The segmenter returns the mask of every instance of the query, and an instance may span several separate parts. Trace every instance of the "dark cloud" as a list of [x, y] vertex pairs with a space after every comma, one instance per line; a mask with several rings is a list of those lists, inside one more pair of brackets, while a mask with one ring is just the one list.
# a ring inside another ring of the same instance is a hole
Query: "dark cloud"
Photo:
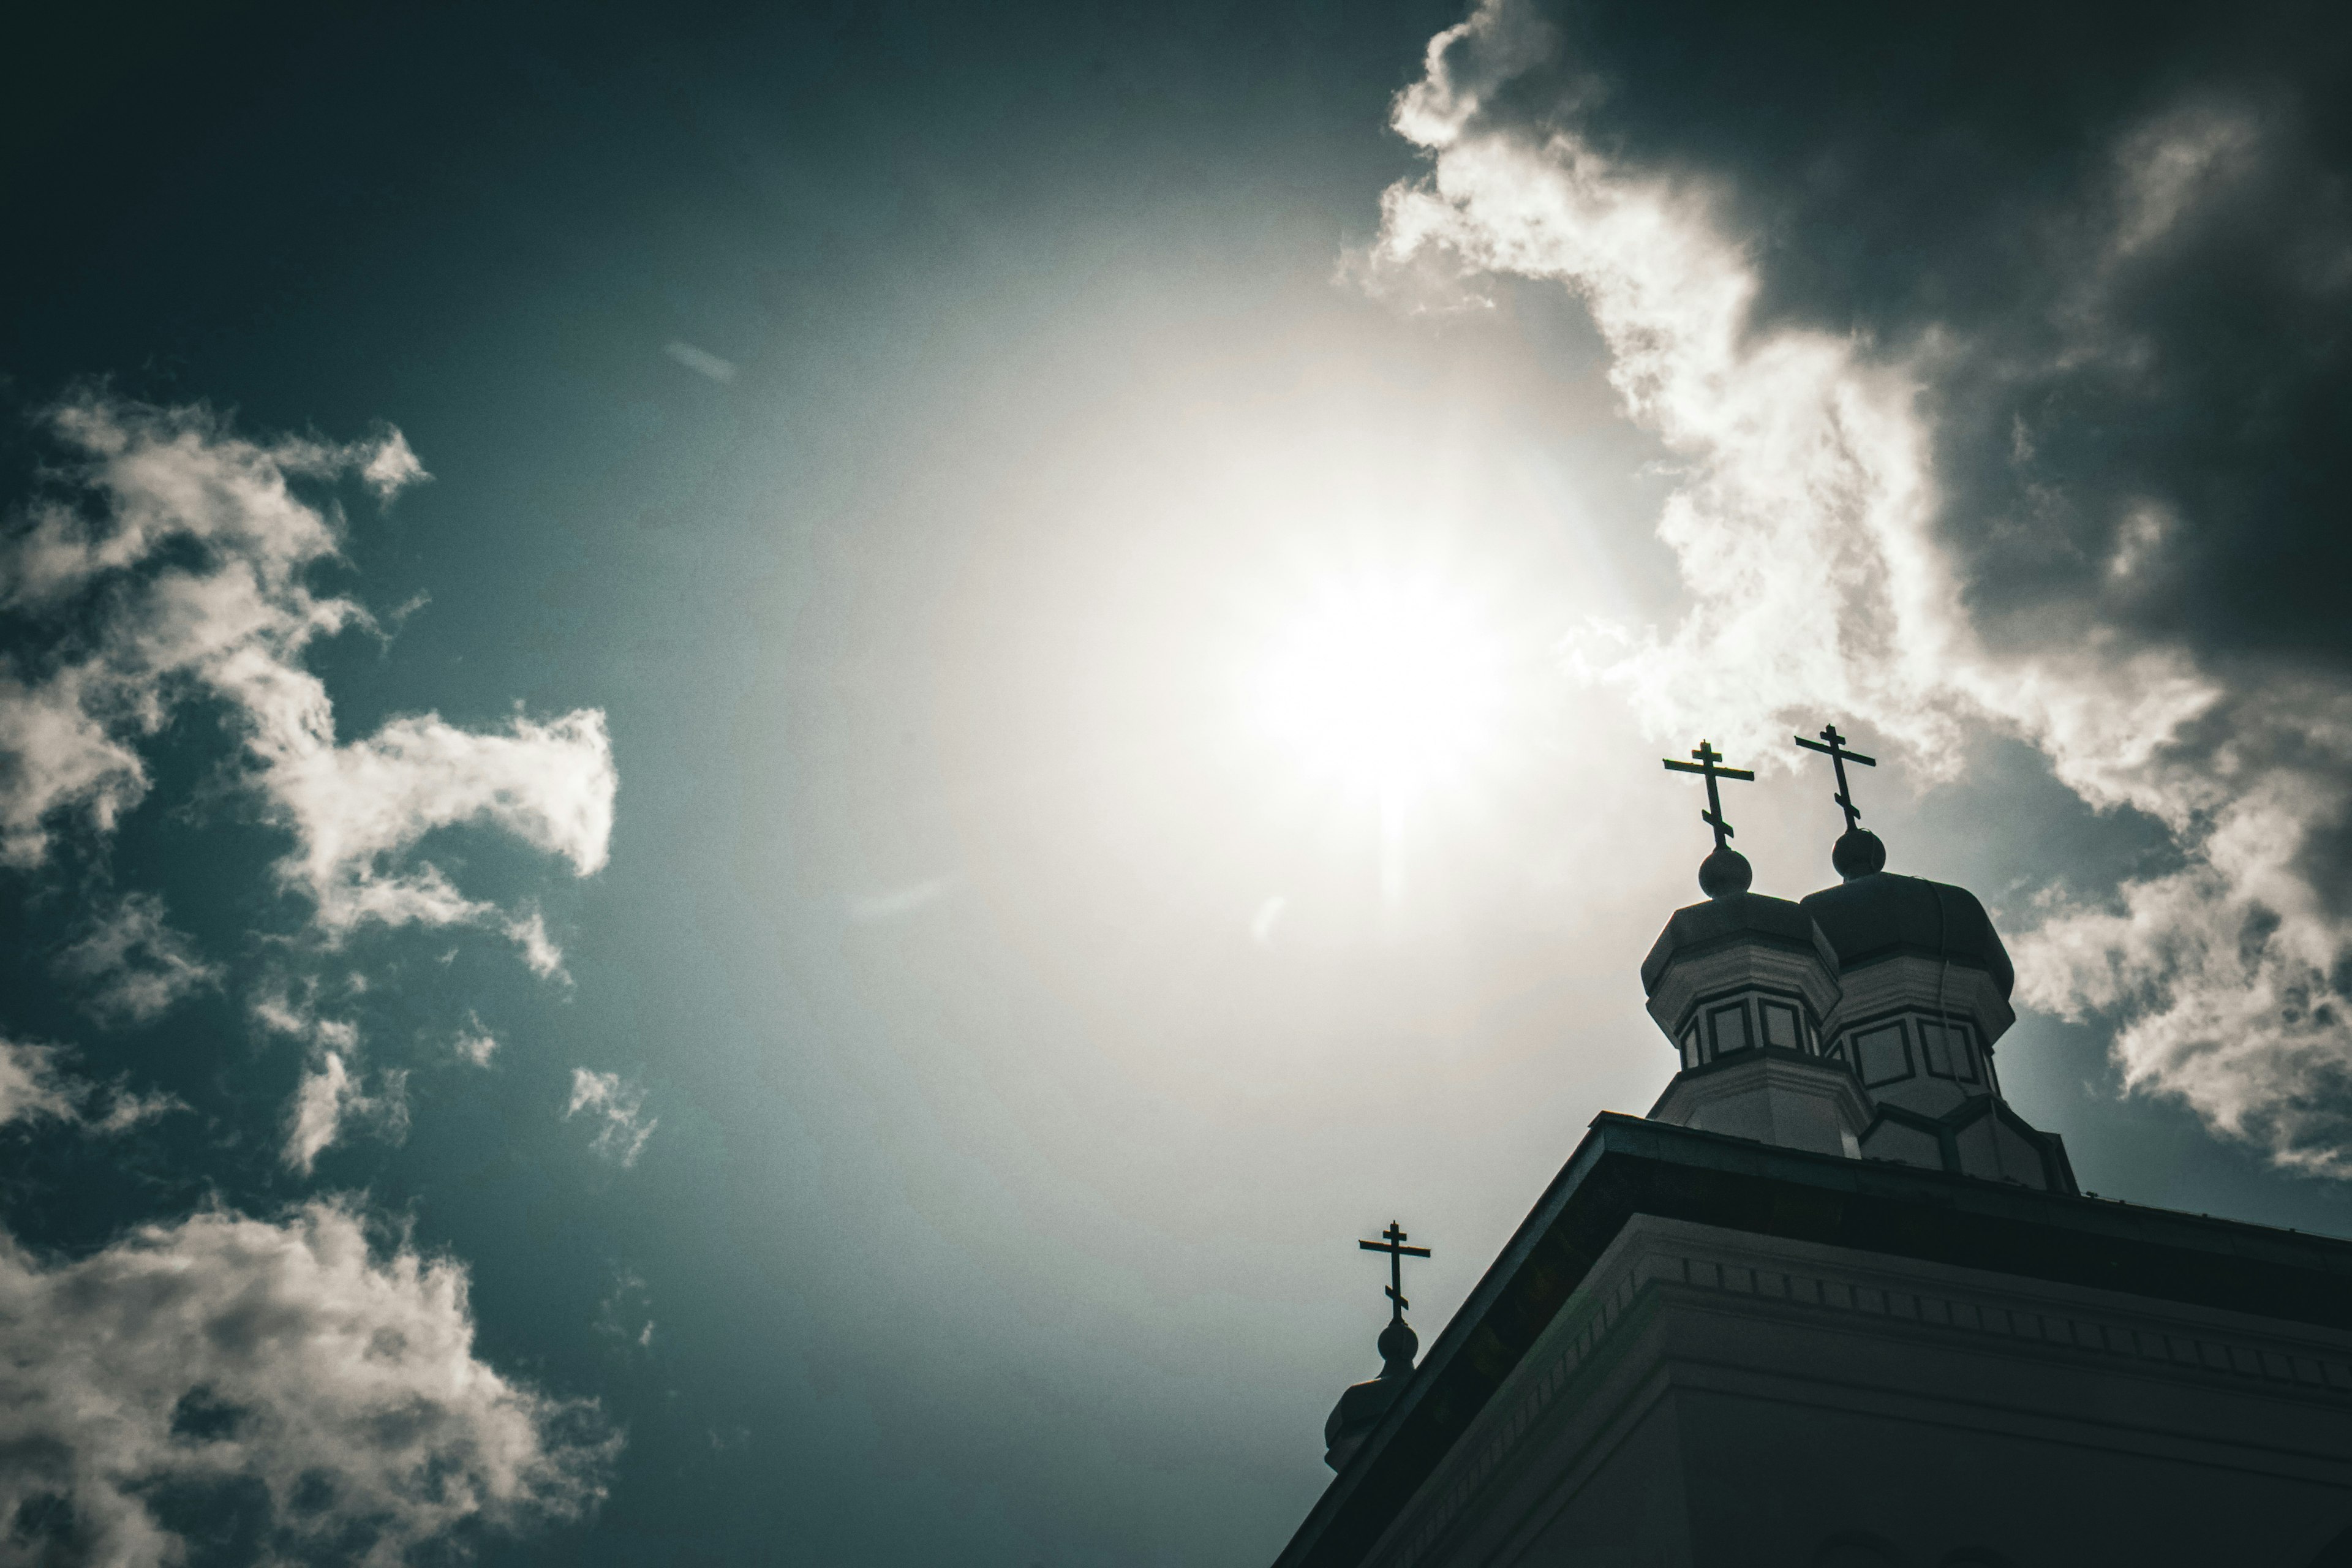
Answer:
[[1632, 165], [1720, 181], [1727, 227], [1746, 239], [1758, 273], [1758, 328], [1798, 322], [1900, 347], [1938, 333], [1950, 355], [1935, 380], [1939, 472], [1950, 494], [1940, 521], [1985, 612], [2036, 612], [2078, 600], [2097, 620], [2211, 648], [2285, 654], [2341, 666], [2352, 657], [2335, 585], [2352, 563], [2346, 497], [2352, 468], [2352, 217], [2345, 181], [2352, 167], [2352, 23], [2340, 9], [2294, 4], [2234, 7], [1822, 6], [1798, 10], [1693, 5], [1565, 9], [1559, 16], [1566, 83], [1597, 144]]
[[2029, 740], [2091, 805], [2138, 810], [2171, 835], [2179, 863], [2082, 901], [2048, 889], [2049, 919], [2021, 943], [2021, 996], [2063, 1016], [2108, 1020], [2126, 1082], [2182, 1095], [2213, 1123], [2305, 1168], [2352, 1171], [2336, 1093], [2352, 1054], [2352, 1006], [2336, 987], [2352, 942], [2340, 901], [2352, 754], [2352, 649], [2336, 604], [2343, 573], [2351, 246], [2341, 72], [2352, 24], [2300, 8], [2098, 14], [1570, 10], [1502, 0], [1439, 39], [1429, 77], [1400, 100], [1397, 128], [1436, 155], [1430, 177], [1392, 188], [1367, 278], [1427, 277], [1432, 265], [1563, 280], [1586, 302], [1612, 349], [1625, 408], [1681, 455], [1682, 482], [1658, 523], [1695, 602], [1675, 634], [1580, 663], [1639, 695], [1645, 713], [1763, 743], [1767, 719], [1824, 708], [1868, 721], [1925, 769], [1948, 768], [1957, 736], [1984, 727]]

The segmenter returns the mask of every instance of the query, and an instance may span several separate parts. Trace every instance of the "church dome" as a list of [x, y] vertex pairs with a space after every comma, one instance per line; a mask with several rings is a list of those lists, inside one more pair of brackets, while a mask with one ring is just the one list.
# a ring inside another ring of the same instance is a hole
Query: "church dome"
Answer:
[[1922, 879], [1877, 870], [1803, 898], [1801, 907], [1835, 951], [1844, 972], [1895, 956], [1911, 955], [1980, 970], [1990, 977], [2003, 999], [2011, 994], [2014, 968], [1981, 903], [1967, 889]]
[[1783, 899], [1738, 890], [1675, 911], [1640, 968], [1645, 994], [1655, 995], [1668, 968], [1678, 961], [1733, 944], [1766, 943], [1799, 952], [1819, 952], [1819, 940], [1808, 908]]

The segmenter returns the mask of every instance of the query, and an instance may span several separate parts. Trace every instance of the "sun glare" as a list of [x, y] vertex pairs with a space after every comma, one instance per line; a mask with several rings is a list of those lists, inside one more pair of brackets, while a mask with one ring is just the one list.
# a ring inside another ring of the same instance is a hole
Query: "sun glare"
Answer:
[[1375, 576], [1327, 584], [1277, 637], [1259, 678], [1258, 717], [1265, 729], [1317, 774], [1349, 792], [1377, 795], [1385, 816], [1395, 816], [1412, 799], [1472, 770], [1497, 743], [1502, 727], [1506, 668], [1505, 649], [1468, 596], [1431, 576]]

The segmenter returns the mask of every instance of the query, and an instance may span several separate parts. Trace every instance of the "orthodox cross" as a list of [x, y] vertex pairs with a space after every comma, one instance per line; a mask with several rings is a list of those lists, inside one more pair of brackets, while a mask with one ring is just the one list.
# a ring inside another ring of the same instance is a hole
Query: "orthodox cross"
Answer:
[[1751, 771], [1717, 767], [1723, 757], [1704, 738], [1700, 747], [1690, 753], [1695, 762], [1682, 762], [1671, 759], [1663, 760], [1666, 770], [1704, 774], [1706, 785], [1708, 807], [1701, 818], [1714, 828], [1716, 847], [1719, 849], [1727, 847], [1727, 840], [1735, 831], [1724, 819], [1721, 812], [1717, 782], [1719, 778], [1753, 783], [1756, 774]]
[[1844, 749], [1844, 740], [1832, 724], [1820, 732], [1821, 741], [1812, 741], [1801, 736], [1793, 737], [1798, 746], [1828, 755], [1832, 761], [1837, 788], [1833, 800], [1843, 811], [1848, 833], [1859, 827], [1859, 811], [1851, 799], [1844, 764], [1850, 761], [1865, 766], [1875, 767], [1874, 759]]
[[1432, 1254], [1429, 1248], [1403, 1245], [1409, 1235], [1393, 1221], [1382, 1234], [1383, 1241], [1359, 1240], [1359, 1248], [1387, 1253], [1391, 1256], [1391, 1283], [1385, 1291], [1392, 1302], [1392, 1317], [1400, 1319], [1409, 1304], [1401, 1292], [1401, 1276], [1402, 1259], [1404, 1256], [1429, 1258]]

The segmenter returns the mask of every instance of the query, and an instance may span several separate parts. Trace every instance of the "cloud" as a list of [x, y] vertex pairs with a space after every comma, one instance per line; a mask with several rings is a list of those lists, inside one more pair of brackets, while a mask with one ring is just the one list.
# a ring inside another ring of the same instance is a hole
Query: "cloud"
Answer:
[[78, 1120], [80, 1098], [79, 1087], [59, 1073], [55, 1048], [0, 1039], [0, 1127], [40, 1119]]
[[1429, 76], [1399, 96], [1396, 128], [1437, 154], [1433, 174], [1386, 192], [1383, 226], [1363, 269], [1374, 280], [1437, 254], [1459, 268], [1559, 279], [1580, 296], [1612, 351], [1610, 376], [1630, 414], [1663, 437], [1685, 465], [1657, 531], [1677, 557], [1695, 607], [1669, 637], [1635, 636], [1632, 650], [1585, 663], [1669, 732], [1695, 725], [1759, 752], [1787, 710], [1815, 708], [1860, 718], [1923, 752], [1946, 753], [1964, 696], [1948, 672], [1972, 656], [1966, 626], [1946, 613], [1955, 586], [1927, 536], [1933, 496], [1911, 374], [1866, 360], [1853, 341], [1814, 330], [1749, 331], [1760, 281], [1742, 245], [1722, 229], [1721, 193], [1699, 179], [1672, 179], [1626, 166], [1573, 131], [1488, 117], [1489, 100], [1522, 71], [1548, 63], [1547, 34], [1509, 5], [1488, 5], [1431, 45]]
[[482, 1024], [478, 1016], [469, 1011], [466, 1026], [459, 1033], [454, 1043], [455, 1049], [461, 1058], [478, 1067], [488, 1067], [499, 1043]]
[[675, 362], [696, 373], [722, 384], [735, 380], [740, 368], [731, 362], [689, 343], [672, 340], [665, 344], [664, 353]]
[[395, 1143], [405, 1135], [409, 1121], [404, 1069], [387, 1069], [378, 1075], [380, 1086], [374, 1093], [366, 1093], [341, 1051], [321, 1051], [307, 1065], [289, 1112], [287, 1140], [281, 1155], [288, 1167], [305, 1176], [311, 1174], [318, 1156], [340, 1139], [349, 1125], [370, 1125]]
[[599, 1123], [591, 1145], [598, 1153], [625, 1168], [633, 1166], [659, 1121], [643, 1114], [644, 1089], [624, 1081], [617, 1073], [601, 1073], [575, 1067], [564, 1120], [584, 1114]]
[[99, 1135], [113, 1135], [121, 1133], [169, 1114], [190, 1110], [186, 1103], [166, 1091], [158, 1090], [141, 1095], [118, 1085], [106, 1097], [103, 1109], [93, 1115], [86, 1115], [83, 1123], [87, 1131]]
[[104, 1088], [63, 1069], [68, 1054], [58, 1047], [0, 1038], [0, 1129], [17, 1123], [51, 1121], [78, 1127], [87, 1132], [107, 1136], [122, 1132], [168, 1113], [187, 1108], [174, 1097], [162, 1090], [141, 1096], [119, 1082]]
[[387, 869], [430, 830], [484, 820], [569, 861], [583, 877], [603, 868], [612, 826], [615, 779], [602, 713], [583, 710], [541, 725], [518, 715], [503, 733], [463, 731], [432, 715], [392, 720], [373, 737], [340, 747], [331, 743], [331, 721], [320, 688], [315, 706], [305, 705], [291, 728], [258, 733], [251, 744], [263, 762], [261, 784], [296, 836], [299, 850], [281, 866], [281, 876], [312, 896], [323, 927], [340, 934], [364, 921], [442, 925], [484, 920], [492, 910], [463, 897], [429, 863], [404, 873]]
[[59, 814], [78, 807], [99, 833], [110, 833], [121, 814], [139, 802], [147, 784], [136, 750], [110, 731], [110, 716], [134, 729], [146, 721], [124, 702], [122, 693], [102, 670], [67, 666], [29, 685], [0, 657], [0, 863], [22, 868], [38, 865], [48, 851], [48, 822]]
[[950, 873], [878, 893], [851, 897], [848, 905], [849, 919], [856, 923], [876, 923], [898, 919], [940, 900], [955, 889], [961, 879]]
[[617, 1270], [614, 1289], [600, 1305], [595, 1321], [596, 1331], [616, 1342], [634, 1345], [641, 1350], [649, 1348], [655, 1337], [656, 1323], [650, 1314], [650, 1292], [645, 1279], [633, 1269], [623, 1268]]
[[[2328, 892], [2352, 863], [2352, 652], [2340, 633], [2342, 447], [2323, 435], [2351, 369], [2337, 322], [2352, 297], [2352, 242], [2340, 153], [2298, 131], [2290, 91], [2266, 99], [2172, 88], [2122, 121], [2030, 82], [1969, 79], [1971, 104], [1955, 109], [1933, 79], [1858, 93], [1838, 72], [1857, 41], [1805, 36], [1770, 44], [1822, 84], [1782, 83], [1769, 114], [1720, 82], [1773, 75], [1744, 57], [1732, 16], [1711, 50], [1729, 77], [1685, 84], [1590, 17], [1555, 26], [1519, 0], [1492, 0], [1432, 41], [1426, 74], [1396, 100], [1394, 126], [1432, 155], [1430, 171], [1386, 192], [1381, 234], [1348, 269], [1372, 289], [1425, 304], [1439, 281], [1503, 275], [1558, 281], [1582, 301], [1605, 341], [1623, 408], [1673, 451], [1677, 481], [1657, 524], [1688, 590], [1687, 613], [1669, 630], [1598, 626], [1567, 649], [1573, 668], [1621, 690], [1661, 733], [1703, 732], [1787, 766], [1786, 728], [1828, 717], [1868, 726], [1927, 776], [1949, 776], [1974, 731], [2021, 737], [2092, 806], [2138, 811], [2171, 836], [2179, 867], [2079, 902], [2053, 889], [2042, 927], [2020, 938], [2021, 998], [2063, 1016], [2109, 1020], [2126, 1083], [2182, 1097], [2215, 1126], [2300, 1167], [2352, 1174], [2352, 903]], [[2017, 92], [2042, 142], [2014, 152], [1955, 139], [1954, 121]]]
[[83, 1005], [104, 1025], [116, 1026], [151, 1024], [186, 994], [218, 985], [222, 971], [197, 956], [192, 940], [168, 924], [163, 901], [152, 894], [133, 893], [93, 918], [81, 935], [57, 953], [53, 972], [84, 989]]
[[314, 981], [294, 984], [282, 981], [255, 994], [250, 1005], [255, 1020], [269, 1030], [304, 1042], [308, 1048], [302, 1072], [286, 1114], [282, 1163], [304, 1177], [313, 1173], [318, 1157], [355, 1128], [364, 1128], [396, 1144], [404, 1138], [409, 1125], [405, 1069], [384, 1069], [376, 1075], [377, 1088], [370, 1093], [360, 1070], [361, 1032], [354, 1020], [322, 1016], [319, 1010], [319, 987]]
[[474, 1326], [463, 1268], [401, 1245], [379, 1253], [351, 1207], [321, 1201], [276, 1223], [217, 1210], [142, 1228], [86, 1258], [47, 1261], [0, 1234], [0, 1519], [14, 1520], [26, 1561], [90, 1562], [148, 1568], [181, 1562], [194, 1543], [174, 1534], [163, 1503], [257, 1497], [267, 1500], [261, 1548], [272, 1562], [317, 1558], [389, 1568], [469, 1527], [509, 1531], [542, 1520], [578, 1518], [597, 1504], [620, 1443], [593, 1405], [559, 1401], [509, 1380], [473, 1354]]
[[603, 714], [591, 710], [471, 731], [428, 713], [394, 718], [371, 735], [341, 743], [325, 685], [301, 663], [315, 638], [373, 621], [355, 600], [314, 593], [308, 576], [339, 554], [340, 513], [305, 499], [300, 490], [354, 473], [383, 499], [426, 476], [397, 430], [355, 444], [242, 437], [205, 408], [153, 408], [89, 394], [52, 412], [47, 428], [67, 457], [54, 485], [0, 545], [0, 596], [49, 638], [38, 654], [0, 662], [0, 860], [37, 867], [69, 821], [102, 836], [143, 795], [149, 780], [137, 747], [194, 695], [226, 702], [244, 742], [248, 783], [294, 845], [277, 869], [282, 883], [310, 900], [320, 931], [337, 941], [362, 923], [449, 925], [498, 921], [494, 909], [463, 895], [437, 867], [413, 855], [426, 834], [466, 823], [495, 826], [593, 874], [605, 861], [616, 782]]
[[431, 479], [401, 432], [389, 426], [360, 470], [362, 479], [382, 501], [388, 501], [402, 489]]
[[508, 935], [521, 947], [526, 964], [534, 973], [543, 978], [569, 982], [570, 976], [564, 965], [562, 951], [549, 936], [541, 911], [534, 907], [507, 925]]

